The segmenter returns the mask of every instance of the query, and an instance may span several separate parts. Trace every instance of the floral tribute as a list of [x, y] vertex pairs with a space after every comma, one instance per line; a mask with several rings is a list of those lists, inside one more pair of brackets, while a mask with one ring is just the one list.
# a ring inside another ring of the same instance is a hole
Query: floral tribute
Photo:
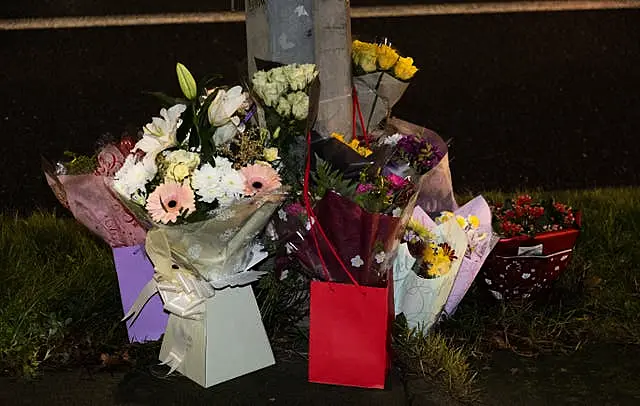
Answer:
[[354, 40], [352, 44], [352, 57], [355, 70], [361, 73], [370, 73], [378, 71], [388, 72], [398, 79], [403, 81], [407, 81], [413, 78], [418, 69], [414, 65], [413, 58], [409, 57], [403, 57], [385, 41], [378, 43], [371, 43]]
[[174, 98], [160, 93], [167, 106], [142, 129], [142, 137], [131, 149], [120, 169], [114, 174], [112, 188], [137, 217], [150, 228], [146, 240], [146, 249], [156, 269], [156, 281], [167, 310], [182, 317], [201, 314], [204, 299], [211, 297], [216, 289], [248, 283], [260, 276], [260, 272], [249, 270], [249, 266], [265, 256], [258, 236], [286, 193], [280, 173], [284, 169], [274, 134], [256, 122], [258, 105], [241, 85], [208, 88], [204, 84], [199, 87], [190, 72], [181, 64], [177, 64], [176, 70], [183, 97]]
[[580, 231], [581, 215], [570, 206], [553, 201], [535, 201], [530, 195], [522, 195], [492, 206], [495, 230], [501, 237], [482, 268], [483, 282], [493, 296], [499, 300], [520, 299], [529, 299], [540, 293], [548, 290], [566, 268], [570, 261]]
[[457, 221], [434, 222], [420, 207], [416, 207], [404, 233], [401, 246], [394, 264], [394, 297], [396, 314], [404, 313], [410, 327], [417, 327], [426, 331], [440, 319], [459, 272], [462, 261], [462, 257], [467, 249], [467, 237], [464, 230]]
[[379, 42], [371, 43], [354, 40], [352, 44], [352, 50], [354, 94], [354, 108], [361, 118], [360, 133], [365, 136], [377, 129], [383, 120], [389, 117], [392, 108], [401, 98], [418, 69], [414, 66], [412, 57], [402, 57], [386, 38]]
[[567, 229], [576, 228], [576, 216], [573, 208], [565, 204], [551, 201], [534, 202], [532, 197], [528, 195], [521, 195], [513, 199], [508, 199], [503, 203], [497, 203], [492, 208], [494, 216], [494, 227], [501, 236], [506, 237], [512, 237], [520, 235], [525, 235], [533, 237], [537, 234], [549, 231], [557, 231]]

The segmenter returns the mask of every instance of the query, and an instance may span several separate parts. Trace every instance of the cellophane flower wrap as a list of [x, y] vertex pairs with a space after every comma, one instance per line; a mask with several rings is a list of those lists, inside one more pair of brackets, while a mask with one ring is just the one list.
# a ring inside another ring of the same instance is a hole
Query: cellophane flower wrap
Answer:
[[568, 205], [551, 200], [547, 201], [535, 201], [530, 195], [522, 195], [512, 199], [508, 199], [503, 203], [498, 203], [492, 206], [494, 228], [500, 239], [482, 267], [482, 281], [497, 300], [528, 299], [549, 289], [569, 264], [580, 232], [581, 222], [581, 213]]
[[434, 213], [444, 211], [455, 211], [458, 207], [453, 191], [452, 180], [448, 156], [448, 146], [438, 134], [421, 126], [396, 118], [391, 118], [387, 121], [388, 126], [387, 133], [393, 134], [382, 139], [383, 143], [395, 146], [395, 151], [384, 171], [386, 172], [415, 179], [419, 193], [417, 204], [428, 213]]
[[[164, 96], [172, 105], [161, 110], [160, 115], [144, 126], [144, 133], [114, 177], [113, 188], [136, 216], [150, 227], [146, 240], [146, 250], [156, 269], [155, 279], [140, 296], [139, 304], [156, 289], [160, 292], [167, 310], [181, 317], [199, 319], [203, 317], [204, 301], [215, 294], [216, 289], [249, 284], [263, 274], [249, 269], [267, 255], [262, 250], [258, 237], [283, 198], [285, 190], [280, 177], [281, 161], [273, 149], [273, 134], [253, 123], [256, 106], [246, 90], [239, 86], [198, 89], [195, 80], [184, 66], [178, 63], [177, 72], [185, 98], [172, 99]], [[136, 308], [128, 315], [135, 318]]]
[[53, 164], [43, 158], [42, 165], [46, 180], [61, 204], [71, 211], [75, 218], [92, 232], [97, 235], [113, 248], [132, 246], [144, 243], [146, 231], [134, 217], [111, 192], [107, 184], [124, 163], [125, 157], [130, 151], [134, 144], [133, 138], [124, 137], [118, 141], [109, 142], [102, 146], [95, 155], [90, 157], [74, 155], [71, 161]]
[[451, 293], [462, 262], [463, 256], [467, 249], [467, 235], [456, 221], [448, 221], [438, 225], [419, 207], [415, 207], [412, 217], [395, 260], [393, 273], [395, 314], [403, 313], [409, 326], [426, 331], [439, 321], [443, 313], [445, 305]]
[[379, 125], [384, 119], [389, 117], [392, 108], [400, 100], [418, 69], [414, 66], [412, 57], [403, 57], [385, 40], [375, 43], [371, 43], [354, 40], [352, 44], [353, 82], [360, 110], [363, 116], [365, 131], [361, 128], [361, 132], [366, 134]]
[[[340, 166], [343, 155], [326, 154], [327, 161], [317, 157], [315, 168], [308, 176], [312, 179], [312, 186], [308, 192], [309, 202], [303, 213], [295, 218], [304, 221], [295, 233], [289, 233], [290, 238], [286, 244], [288, 252], [297, 258], [312, 278], [349, 284], [350, 278], [341, 265], [345, 265], [358, 284], [366, 286], [387, 286], [393, 263], [402, 233], [415, 204], [415, 187], [410, 180], [398, 176], [382, 174], [382, 166], [373, 164], [366, 166], [357, 179], [347, 179], [345, 173], [333, 167]], [[359, 157], [366, 157], [377, 153], [354, 141], [348, 142], [339, 134], [332, 134], [331, 138], [338, 144], [342, 145]], [[313, 238], [310, 232], [316, 220], [307, 215], [312, 211], [329, 241], [319, 238]], [[309, 135], [310, 156], [313, 152]]]
[[491, 210], [485, 199], [481, 196], [477, 196], [458, 209], [454, 212], [446, 211], [442, 212], [435, 220], [438, 225], [454, 220], [467, 233], [468, 247], [462, 258], [462, 262], [451, 292], [448, 298], [444, 309], [445, 315], [450, 316], [454, 314], [458, 306], [469, 289], [483, 264], [498, 240], [492, 232], [492, 221]]

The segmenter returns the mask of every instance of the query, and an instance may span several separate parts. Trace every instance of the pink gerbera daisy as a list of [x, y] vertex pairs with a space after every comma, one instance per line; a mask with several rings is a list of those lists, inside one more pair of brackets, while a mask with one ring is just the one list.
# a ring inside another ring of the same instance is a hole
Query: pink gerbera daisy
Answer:
[[244, 192], [248, 195], [253, 195], [257, 193], [265, 193], [273, 191], [277, 189], [281, 186], [281, 179], [278, 173], [270, 165], [258, 164], [254, 164], [240, 169], [245, 179], [245, 188]]
[[170, 222], [175, 222], [180, 215], [184, 214], [188, 215], [195, 211], [195, 198], [194, 193], [188, 185], [183, 185], [173, 182], [168, 182], [158, 186], [149, 196], [147, 200], [146, 207], [147, 211], [151, 214], [153, 221], [160, 222], [166, 224]]

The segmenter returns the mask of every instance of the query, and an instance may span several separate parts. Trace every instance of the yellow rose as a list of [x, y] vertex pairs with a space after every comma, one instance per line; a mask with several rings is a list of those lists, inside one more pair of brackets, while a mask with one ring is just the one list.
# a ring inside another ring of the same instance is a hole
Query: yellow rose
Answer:
[[352, 56], [354, 64], [360, 66], [364, 71], [368, 73], [373, 72], [377, 70], [377, 66], [376, 62], [377, 58], [377, 45], [368, 43], [365, 43], [357, 41], [358, 43], [352, 51]]
[[343, 143], [345, 143], [344, 136], [342, 134], [336, 133], [335, 132], [331, 134], [331, 137], [336, 139]]
[[413, 59], [409, 57], [406, 58], [400, 57], [398, 61], [394, 67], [394, 76], [401, 80], [408, 80], [412, 78], [418, 70], [413, 64]]
[[269, 162], [275, 161], [276, 160], [280, 158], [278, 155], [278, 148], [272, 147], [270, 148], [265, 148], [263, 152], [263, 155], [265, 159]]
[[475, 229], [479, 227], [480, 223], [479, 219], [478, 217], [474, 215], [470, 215], [468, 218], [468, 221], [471, 226], [471, 227]]
[[400, 57], [398, 53], [394, 49], [387, 45], [379, 45], [377, 48], [377, 62], [379, 66], [382, 70], [388, 70], [392, 68], [396, 63]]
[[165, 181], [169, 180], [174, 181], [179, 183], [181, 182], [190, 175], [190, 169], [188, 165], [183, 163], [172, 163], [168, 168], [165, 175]]

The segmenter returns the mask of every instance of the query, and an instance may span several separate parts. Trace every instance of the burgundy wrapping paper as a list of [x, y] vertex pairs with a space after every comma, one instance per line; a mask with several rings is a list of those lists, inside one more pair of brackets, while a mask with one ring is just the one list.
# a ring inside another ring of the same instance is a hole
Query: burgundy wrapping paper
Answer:
[[[340, 257], [359, 284], [366, 286], [386, 287], [388, 276], [398, 247], [401, 218], [375, 213], [369, 213], [353, 202], [330, 190], [317, 204], [314, 211], [323, 229]], [[322, 263], [319, 258], [311, 235], [307, 234], [296, 250], [296, 256], [307, 268], [314, 269], [317, 277], [326, 276], [326, 272], [322, 269]], [[342, 283], [351, 283], [350, 279], [331, 252], [327, 244], [322, 238], [318, 238], [321, 252], [327, 265], [329, 277], [331, 281]], [[375, 260], [375, 256], [382, 247], [387, 256], [382, 264], [378, 264]], [[351, 259], [359, 255], [364, 263], [358, 267], [352, 266]]]
[[[118, 278], [123, 309], [125, 315], [133, 304], [141, 291], [154, 275], [154, 268], [146, 254], [144, 244], [133, 246], [113, 248], [114, 260]], [[156, 341], [164, 334], [168, 320], [168, 313], [163, 310], [163, 306], [160, 296], [156, 293], [146, 304], [131, 326], [127, 321], [128, 335], [130, 342]]]

